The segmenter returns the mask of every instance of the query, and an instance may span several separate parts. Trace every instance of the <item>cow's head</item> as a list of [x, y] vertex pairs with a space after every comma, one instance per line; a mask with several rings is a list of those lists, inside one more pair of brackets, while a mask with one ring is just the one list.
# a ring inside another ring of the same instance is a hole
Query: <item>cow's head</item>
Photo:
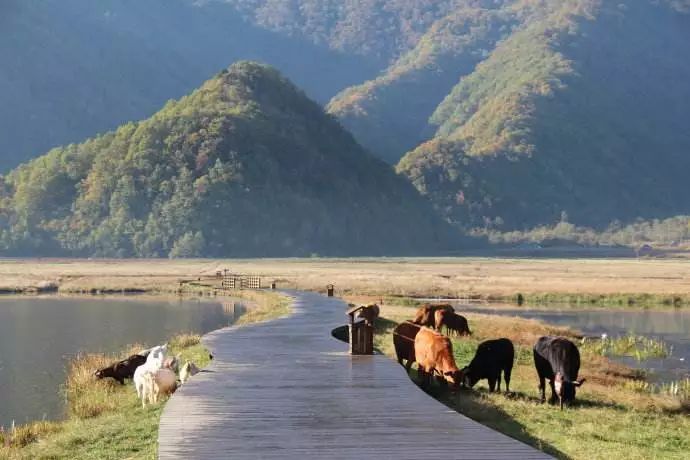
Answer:
[[462, 382], [464, 386], [471, 388], [477, 383], [479, 379], [474, 375], [469, 367], [465, 367], [460, 371], [462, 376]]
[[585, 381], [584, 378], [578, 381], [568, 381], [560, 372], [556, 374], [554, 381], [554, 387], [560, 403], [560, 408], [563, 409], [564, 404], [568, 405], [575, 399], [576, 393], [576, 389], [582, 385]]
[[447, 382], [451, 383], [454, 387], [458, 387], [462, 384], [463, 380], [463, 374], [461, 370], [457, 370], [453, 371], [450, 371], [444, 372], [444, 377]]
[[112, 369], [108, 368], [104, 368], [106, 369], [101, 369], [94, 372], [94, 376], [98, 379], [102, 379], [108, 377], [110, 377], [112, 373]]

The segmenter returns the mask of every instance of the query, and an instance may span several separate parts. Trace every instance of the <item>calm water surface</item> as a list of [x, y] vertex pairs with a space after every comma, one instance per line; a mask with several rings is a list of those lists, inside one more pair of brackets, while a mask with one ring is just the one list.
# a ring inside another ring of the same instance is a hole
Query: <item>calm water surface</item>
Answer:
[[673, 348], [670, 357], [663, 359], [651, 359], [639, 362], [633, 358], [615, 358], [632, 367], [642, 368], [652, 372], [651, 380], [667, 381], [690, 377], [690, 311], [684, 310], [663, 311], [657, 310], [608, 310], [604, 309], [588, 310], [571, 309], [551, 310], [516, 308], [465, 307], [461, 305], [460, 310], [481, 313], [487, 313], [541, 320], [550, 324], [572, 327], [589, 336], [600, 336], [604, 333], [614, 337], [623, 335], [632, 334], [661, 339]]
[[0, 299], [0, 426], [9, 426], [13, 420], [18, 423], [45, 418], [56, 419], [64, 415], [65, 402], [59, 388], [64, 382], [68, 360], [79, 352], [115, 352], [132, 343], [159, 344], [178, 332], [205, 333], [231, 324], [242, 307], [229, 301], [224, 304], [198, 301], [117, 299], [17, 298]]

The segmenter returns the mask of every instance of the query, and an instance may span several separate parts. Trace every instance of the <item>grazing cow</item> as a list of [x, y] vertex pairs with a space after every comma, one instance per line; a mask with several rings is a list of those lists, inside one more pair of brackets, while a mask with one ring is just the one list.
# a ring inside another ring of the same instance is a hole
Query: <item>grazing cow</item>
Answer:
[[440, 309], [435, 311], [434, 317], [436, 330], [441, 331], [444, 326], [449, 334], [464, 335], [471, 335], [471, 332], [469, 328], [467, 318], [447, 310]]
[[422, 382], [422, 386], [427, 386], [430, 382], [431, 376], [436, 372], [440, 374], [442, 383], [448, 382], [452, 384], [456, 387], [461, 383], [461, 372], [457, 367], [453, 355], [452, 343], [450, 339], [426, 327], [421, 327], [415, 338], [415, 355], [419, 368], [419, 375]]
[[481, 343], [478, 347], [474, 357], [468, 366], [462, 369], [463, 377], [463, 383], [467, 386], [471, 388], [481, 379], [488, 379], [490, 393], [496, 389], [496, 383], [499, 393], [501, 384], [501, 372], [503, 372], [506, 388], [506, 392], [510, 392], [509, 387], [514, 360], [514, 348], [513, 343], [508, 339], [503, 338], [495, 340], [489, 340]]
[[[420, 329], [420, 326], [409, 321], [405, 321], [396, 327], [393, 332], [393, 340], [397, 358], [399, 363], [405, 367], [409, 374], [412, 364], [416, 361], [415, 356], [415, 339]], [[403, 364], [403, 360], [405, 360], [406, 364]]]
[[545, 336], [540, 338], [535, 345], [533, 350], [535, 365], [539, 378], [539, 385], [541, 401], [545, 402], [545, 379], [550, 380], [551, 392], [550, 402], [554, 403], [558, 399], [562, 410], [564, 404], [568, 404], [575, 399], [576, 389], [584, 383], [585, 379], [577, 380], [580, 366], [580, 355], [576, 346], [566, 338]]
[[414, 323], [419, 325], [434, 328], [435, 326], [435, 312], [439, 310], [454, 312], [454, 308], [448, 304], [426, 304], [419, 308], [415, 316]]
[[170, 395], [177, 389], [177, 378], [175, 373], [169, 369], [163, 368], [154, 371], [152, 370], [148, 370], [143, 373], [143, 381], [144, 383], [142, 391], [142, 407], [146, 408], [146, 402], [157, 403], [160, 395]]
[[100, 369], [95, 372], [95, 376], [97, 379], [110, 378], [114, 379], [124, 386], [124, 379], [132, 379], [137, 368], [145, 363], [148, 357], [136, 354], [131, 356], [108, 367]]
[[193, 362], [187, 361], [182, 367], [180, 371], [180, 378], [181, 384], [185, 384], [187, 380], [201, 371], [199, 369]]
[[358, 313], [358, 317], [364, 319], [367, 325], [373, 325], [375, 320], [379, 317], [380, 313], [380, 309], [378, 305], [373, 304], [363, 307]]

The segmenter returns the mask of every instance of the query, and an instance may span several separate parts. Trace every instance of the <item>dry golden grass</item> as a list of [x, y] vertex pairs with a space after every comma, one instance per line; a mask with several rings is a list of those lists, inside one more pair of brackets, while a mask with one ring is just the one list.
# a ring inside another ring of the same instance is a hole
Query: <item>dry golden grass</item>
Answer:
[[592, 260], [574, 259], [419, 258], [415, 259], [295, 259], [273, 260], [103, 260], [33, 259], [0, 261], [0, 289], [24, 289], [48, 282], [56, 282], [61, 292], [111, 292], [138, 290], [154, 293], [178, 291], [180, 281], [213, 276], [217, 270], [228, 269], [232, 272], [262, 276], [268, 282], [276, 280], [279, 288], [293, 288], [324, 291], [327, 284], [334, 283], [339, 295], [354, 293], [377, 295], [421, 296], [462, 296], [472, 295], [485, 298], [506, 298], [520, 293], [527, 295], [547, 293], [608, 295], [627, 294], [667, 294], [690, 295], [690, 264], [683, 260], [631, 259]]

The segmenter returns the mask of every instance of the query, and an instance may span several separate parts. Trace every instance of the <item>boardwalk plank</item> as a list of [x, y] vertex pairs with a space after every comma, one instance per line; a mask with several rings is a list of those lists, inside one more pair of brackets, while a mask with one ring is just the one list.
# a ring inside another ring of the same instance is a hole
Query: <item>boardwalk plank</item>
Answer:
[[206, 372], [196, 375], [167, 402], [161, 418], [159, 437], [159, 458], [164, 459], [204, 459], [239, 458], [273, 459], [312, 458], [316, 459], [381, 458], [545, 459], [550, 457], [543, 453], [456, 413], [419, 390], [407, 377], [402, 366], [383, 356], [348, 356], [347, 345], [332, 338], [329, 331], [346, 322], [344, 302], [315, 294], [293, 292], [295, 299], [291, 317], [258, 325], [218, 330], [204, 337], [204, 343], [213, 351], [216, 358]]

